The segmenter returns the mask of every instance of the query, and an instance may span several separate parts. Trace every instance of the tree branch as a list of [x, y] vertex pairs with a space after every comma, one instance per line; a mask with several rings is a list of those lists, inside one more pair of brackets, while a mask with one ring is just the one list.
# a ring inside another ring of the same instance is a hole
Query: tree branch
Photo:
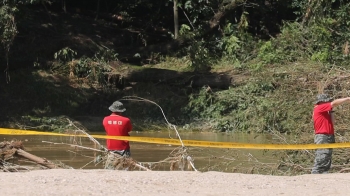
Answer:
[[218, 26], [220, 22], [221, 19], [230, 11], [234, 9], [238, 6], [238, 4], [247, 1], [245, 0], [234, 0], [229, 3], [225, 5], [222, 4], [219, 8], [218, 10], [210, 20], [209, 23], [210, 29], [212, 29]]

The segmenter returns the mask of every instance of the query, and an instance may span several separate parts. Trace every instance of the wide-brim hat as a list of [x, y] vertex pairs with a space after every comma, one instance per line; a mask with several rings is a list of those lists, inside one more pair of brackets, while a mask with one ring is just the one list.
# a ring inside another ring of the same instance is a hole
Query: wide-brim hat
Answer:
[[317, 95], [316, 99], [315, 104], [317, 104], [321, 102], [328, 102], [332, 101], [332, 98], [330, 97], [326, 94], [320, 94], [318, 95]]
[[125, 109], [123, 105], [120, 101], [115, 101], [109, 108], [110, 111], [113, 112], [122, 112], [126, 111], [126, 107]]

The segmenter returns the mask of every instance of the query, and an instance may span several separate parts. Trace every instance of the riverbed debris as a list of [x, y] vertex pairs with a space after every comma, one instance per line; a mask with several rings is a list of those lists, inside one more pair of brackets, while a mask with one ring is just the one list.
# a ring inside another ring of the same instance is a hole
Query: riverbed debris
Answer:
[[60, 168], [59, 166], [48, 160], [37, 156], [27, 152], [24, 149], [23, 142], [21, 141], [14, 140], [12, 141], [8, 141], [0, 142], [0, 169], [5, 172], [14, 172], [24, 170], [30, 170], [28, 166], [21, 166], [15, 163], [17, 160], [23, 158], [28, 160], [31, 161], [31, 162], [49, 169], [53, 169]]
[[[100, 165], [98, 168], [117, 170], [125, 170], [130, 171], [137, 170], [148, 171], [153, 170], [188, 171], [198, 171], [194, 166], [194, 157], [198, 159], [208, 158], [208, 164], [203, 166], [199, 171], [219, 171], [228, 172], [251, 173], [267, 173], [270, 171], [271, 174], [280, 175], [281, 170], [291, 168], [285, 167], [281, 164], [277, 167], [275, 163], [264, 163], [255, 158], [252, 154], [230, 149], [226, 149], [223, 153], [222, 149], [219, 156], [219, 149], [189, 148], [184, 145], [175, 148], [162, 160], [154, 162], [140, 162], [130, 157], [120, 156], [109, 151], [94, 138], [90, 135], [88, 130], [78, 122], [69, 119], [65, 117], [65, 120], [68, 124], [65, 129], [64, 133], [70, 135], [68, 139], [63, 139], [68, 143], [62, 143], [47, 141], [41, 141], [53, 145], [67, 145], [73, 149], [66, 151], [73, 154], [90, 158], [92, 159], [78, 169], [86, 169], [87, 166], [94, 164], [93, 168]], [[18, 149], [13, 149], [16, 153], [9, 151], [6, 153], [2, 154], [3, 160], [0, 164], [0, 167], [3, 171], [12, 172], [24, 170], [45, 169], [58, 168], [68, 168], [63, 163], [59, 164], [55, 162], [49, 161], [44, 158], [39, 158], [34, 155], [31, 156], [25, 153], [23, 143], [19, 141], [14, 141], [13, 146], [17, 146]], [[15, 158], [11, 159], [11, 155], [31, 158], [25, 158], [40, 167], [33, 168], [26, 166], [21, 166], [14, 163]], [[175, 126], [169, 123], [169, 131], [175, 129], [178, 139], [182, 142], [180, 135], [177, 131]], [[249, 159], [244, 161], [235, 162], [240, 158], [245, 156]], [[244, 170], [249, 165], [248, 171]], [[85, 143], [88, 140], [93, 143]], [[243, 155], [238, 155], [239, 152]], [[42, 160], [40, 161], [32, 161], [35, 160]], [[298, 171], [301, 169], [298, 166]], [[289, 173], [291, 171], [284, 171]], [[71, 167], [69, 169], [75, 169]], [[40, 163], [45, 165], [40, 165]], [[13, 147], [8, 148], [12, 149]]]
[[147, 99], [135, 96], [124, 96], [119, 100], [132, 101], [150, 103], [156, 105], [160, 110], [166, 123], [168, 126], [169, 130], [174, 130], [175, 133], [177, 138], [180, 142], [181, 143], [181, 147], [174, 149], [167, 158], [162, 161], [155, 163], [152, 164], [155, 165], [163, 163], [170, 163], [170, 170], [175, 170], [179, 169], [183, 171], [184, 170], [191, 170], [198, 171], [195, 166], [194, 163], [193, 158], [188, 153], [188, 149], [184, 144], [178, 131], [175, 125], [169, 122], [161, 106], [155, 102]]
[[[199, 159], [208, 158], [208, 164], [203, 166], [199, 171], [219, 171], [228, 172], [251, 173], [270, 173], [274, 175], [286, 175], [290, 173], [300, 172], [300, 167], [292, 167], [296, 170], [290, 171], [291, 166], [286, 163], [277, 165], [274, 163], [267, 163], [261, 162], [251, 154], [236, 150], [227, 149], [223, 152], [221, 149], [188, 148], [182, 145], [173, 149], [169, 155], [162, 160], [154, 162], [140, 162], [130, 157], [126, 157], [120, 156], [109, 151], [89, 134], [86, 128], [67, 118], [69, 124], [64, 133], [71, 135], [67, 140], [63, 139], [68, 143], [58, 143], [46, 141], [41, 141], [53, 145], [67, 145], [73, 148], [66, 152], [90, 158], [92, 159], [83, 166], [77, 169], [84, 169], [91, 164], [95, 164], [94, 169], [99, 164], [98, 168], [133, 171], [135, 170], [150, 171], [150, 170], [191, 171], [196, 170], [193, 164], [194, 160], [192, 157]], [[9, 151], [5, 152], [5, 148], [1, 149], [0, 170], [11, 172], [26, 170], [61, 168], [68, 168], [63, 164], [59, 164], [49, 161], [44, 158], [36, 158], [42, 161], [33, 161], [35, 155], [31, 156], [25, 153], [22, 141], [12, 141], [11, 145], [16, 147], [8, 147]], [[20, 154], [22, 158], [31, 157], [26, 159], [36, 164], [36, 168], [14, 164]], [[235, 161], [245, 156], [249, 160], [236, 162]], [[244, 170], [247, 166], [251, 167], [248, 171]], [[6, 146], [5, 142], [0, 144], [2, 147]], [[84, 143], [88, 140], [94, 143]], [[51, 168], [49, 163], [54, 164]], [[40, 165], [39, 163], [48, 165]], [[307, 168], [302, 169], [307, 171]], [[293, 163], [289, 161], [288, 163]]]

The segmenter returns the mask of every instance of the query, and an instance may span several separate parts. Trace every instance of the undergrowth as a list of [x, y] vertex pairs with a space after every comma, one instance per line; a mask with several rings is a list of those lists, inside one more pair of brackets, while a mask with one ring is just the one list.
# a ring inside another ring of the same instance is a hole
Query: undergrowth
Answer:
[[[312, 114], [312, 109], [315, 98], [318, 93], [324, 92], [336, 97], [347, 96], [347, 83], [345, 78], [349, 77], [350, 73], [340, 68], [329, 69], [321, 64], [317, 64], [310, 62], [294, 63], [287, 66], [274, 66], [257, 73], [252, 73], [251, 78], [239, 85], [224, 91], [215, 91], [204, 88], [193, 94], [190, 97], [189, 103], [185, 109], [193, 118], [200, 118], [205, 122], [209, 123], [212, 128], [222, 131], [247, 132], [264, 132], [277, 131], [281, 133], [286, 133], [299, 134], [305, 132], [309, 132], [313, 130], [311, 118]], [[339, 119], [344, 119], [348, 106], [344, 106], [339, 113]], [[347, 125], [338, 122], [336, 125], [342, 127]]]

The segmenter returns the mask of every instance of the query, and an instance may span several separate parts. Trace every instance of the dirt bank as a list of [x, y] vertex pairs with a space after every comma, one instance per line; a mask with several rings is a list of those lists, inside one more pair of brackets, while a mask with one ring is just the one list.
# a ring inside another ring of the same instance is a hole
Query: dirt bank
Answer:
[[305, 196], [312, 195], [348, 195], [350, 188], [348, 184], [350, 180], [350, 174], [335, 174], [290, 176], [273, 176], [231, 173], [209, 172], [185, 172], [175, 171], [171, 172], [167, 171], [123, 171], [101, 170], [72, 170], [54, 169], [52, 170], [44, 170], [16, 173], [2, 173], [0, 179], [1, 195], [8, 195], [98, 195], [142, 195], [144, 196], [153, 195], [216, 195], [220, 196], [227, 195], [285, 195], [301, 195]]

